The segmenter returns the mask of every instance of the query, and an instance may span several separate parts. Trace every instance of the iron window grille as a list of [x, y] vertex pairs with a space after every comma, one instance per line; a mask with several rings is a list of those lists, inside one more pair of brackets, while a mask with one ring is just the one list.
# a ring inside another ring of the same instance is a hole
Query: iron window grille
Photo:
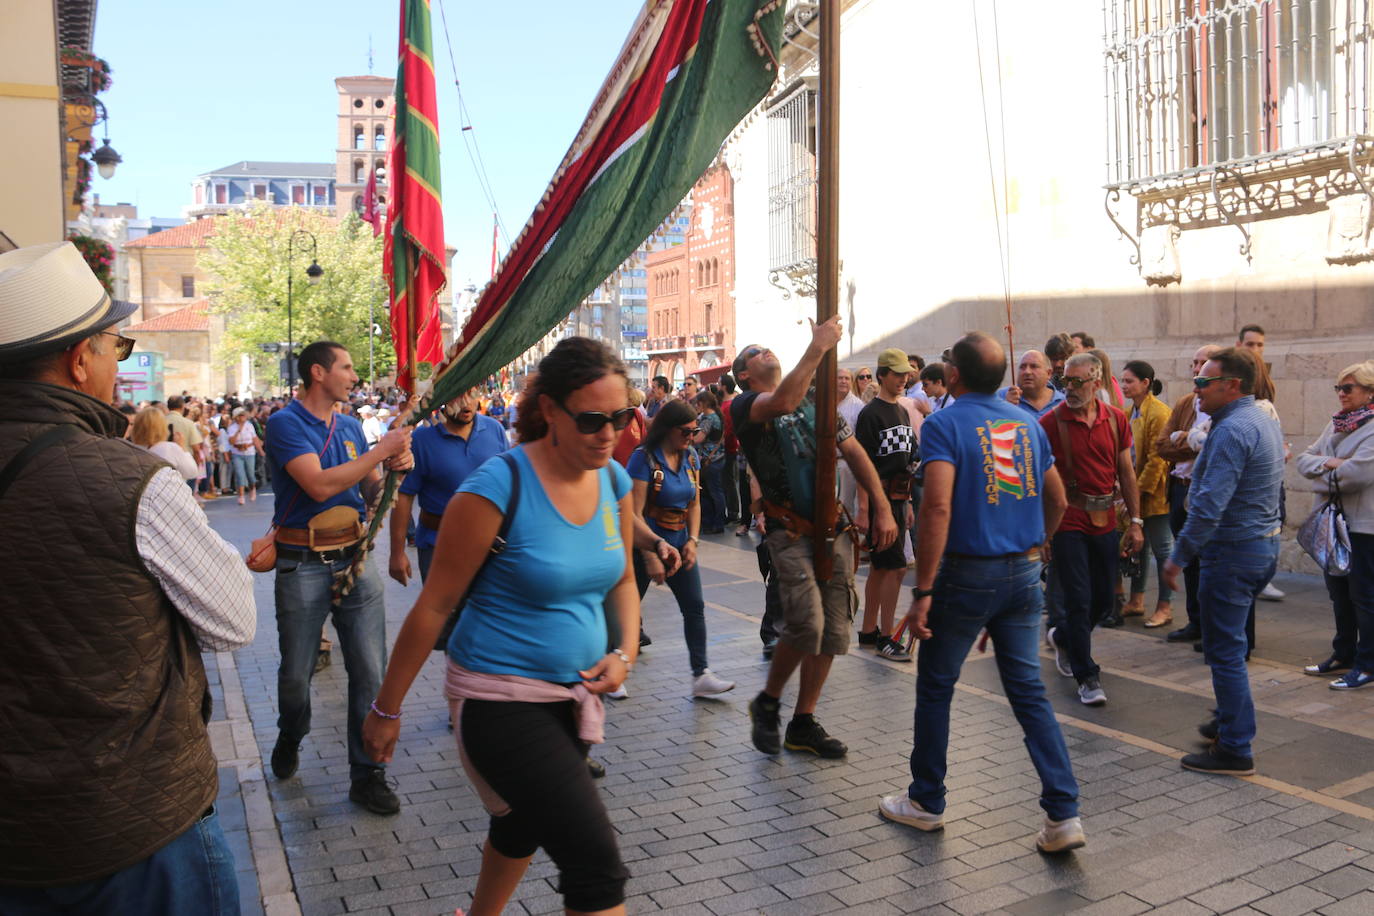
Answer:
[[769, 270], [775, 272], [792, 272], [813, 265], [810, 269], [814, 270], [817, 211], [817, 180], [816, 165], [817, 133], [816, 92], [803, 83], [769, 107], [766, 113], [769, 171]]

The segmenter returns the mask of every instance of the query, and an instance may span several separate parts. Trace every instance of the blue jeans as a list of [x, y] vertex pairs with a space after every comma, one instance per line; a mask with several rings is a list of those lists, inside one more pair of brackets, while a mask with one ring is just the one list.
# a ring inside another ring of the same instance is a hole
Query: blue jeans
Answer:
[[246, 455], [232, 454], [233, 486], [256, 489], [256, 474], [255, 470], [256, 454], [250, 454]]
[[1042, 783], [1041, 805], [1050, 819], [1063, 820], [1078, 815], [1078, 791], [1066, 745], [1041, 681], [1038, 649], [1042, 603], [1039, 562], [1027, 559], [946, 557], [937, 578], [928, 624], [933, 636], [919, 645], [909, 797], [934, 814], [944, 812], [951, 699], [963, 662], [982, 629], [987, 628], [995, 649], [995, 658], [1004, 690], [1022, 730], [1029, 755]]
[[701, 511], [701, 526], [704, 531], [711, 531], [723, 528], [726, 514], [725, 499], [722, 476], [724, 461], [720, 460], [702, 466], [701, 474], [701, 496], [702, 500]]
[[1252, 756], [1251, 743], [1256, 733], [1256, 721], [1245, 660], [1248, 649], [1246, 626], [1255, 598], [1275, 573], [1280, 539], [1276, 536], [1234, 542], [1209, 542], [1200, 553], [1199, 595], [1203, 602], [1206, 623], [1203, 629], [1204, 656], [1211, 669], [1217, 708], [1219, 744], [1226, 751], [1244, 757]]
[[1334, 657], [1363, 672], [1374, 673], [1374, 535], [1351, 532], [1351, 568], [1348, 575], [1340, 577], [1326, 576], [1325, 580], [1335, 616], [1336, 630], [1332, 645]]
[[1061, 531], [1053, 536], [1053, 560], [1057, 573], [1065, 610], [1065, 623], [1056, 634], [1056, 641], [1066, 652], [1075, 677], [1080, 684], [1090, 677], [1097, 677], [1101, 671], [1091, 656], [1091, 631], [1113, 608], [1119, 544], [1119, 534], [1115, 530], [1099, 535], [1078, 531]]
[[240, 900], [232, 853], [224, 837], [217, 813], [213, 811], [150, 856], [104, 878], [46, 888], [0, 887], [0, 912], [9, 916], [105, 916], [109, 914], [146, 914], [239, 916]]
[[[1173, 591], [1163, 582], [1163, 567], [1172, 553], [1173, 539], [1168, 514], [1161, 514], [1145, 518], [1143, 527], [1148, 549], [1154, 555], [1159, 584], [1158, 601], [1172, 601]], [[1144, 593], [1148, 575], [1148, 566], [1147, 557], [1141, 557], [1140, 575], [1132, 577], [1130, 584], [1131, 594], [1140, 594]]]
[[[704, 611], [704, 595], [701, 583], [699, 565], [694, 565], [690, 570], [682, 569], [672, 576], [665, 579], [665, 583], [672, 592], [678, 604], [683, 620], [684, 638], [688, 649], [690, 666], [693, 676], [699, 676], [708, 666], [706, 645], [707, 633]], [[641, 600], [647, 591], [650, 583], [646, 567], [636, 550], [634, 568], [636, 582]], [[615, 627], [608, 625], [608, 636], [613, 639]], [[612, 616], [608, 610], [607, 616], [608, 622]]]
[[285, 739], [299, 743], [310, 732], [311, 716], [310, 684], [317, 656], [322, 626], [332, 612], [348, 676], [348, 709], [347, 738], [351, 779], [358, 779], [380, 767], [363, 750], [361, 726], [380, 687], [386, 663], [386, 649], [383, 588], [374, 558], [364, 568], [355, 585], [337, 608], [331, 608], [331, 592], [334, 573], [342, 573], [349, 563], [346, 559], [333, 563], [322, 562], [317, 554], [279, 548], [274, 589], [281, 661], [278, 678], [279, 730]]

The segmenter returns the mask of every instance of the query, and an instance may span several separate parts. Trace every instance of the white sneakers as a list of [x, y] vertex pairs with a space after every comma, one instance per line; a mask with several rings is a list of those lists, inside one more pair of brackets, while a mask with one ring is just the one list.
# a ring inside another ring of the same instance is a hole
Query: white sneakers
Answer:
[[735, 688], [735, 683], [720, 678], [708, 669], [703, 670], [702, 674], [693, 678], [692, 691], [692, 697], [712, 697], [726, 692]]
[[610, 699], [626, 699], [629, 695], [624, 681], [616, 690], [607, 693], [605, 696]]
[[1271, 583], [1265, 585], [1258, 596], [1261, 600], [1272, 601], [1282, 601], [1285, 597], [1285, 593], [1277, 588]]
[[1036, 839], [1037, 849], [1044, 853], [1059, 853], [1081, 848], [1087, 844], [1079, 816], [1061, 821], [1054, 821], [1047, 818]]
[[883, 818], [928, 832], [936, 831], [943, 828], [943, 815], [931, 813], [912, 800], [905, 792], [883, 797], [880, 802], [879, 813]]

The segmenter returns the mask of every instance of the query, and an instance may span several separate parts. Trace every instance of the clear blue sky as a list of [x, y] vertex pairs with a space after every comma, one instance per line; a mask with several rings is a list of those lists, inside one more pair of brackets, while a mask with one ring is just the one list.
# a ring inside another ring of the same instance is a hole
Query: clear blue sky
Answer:
[[[371, 34], [375, 74], [395, 77], [399, 0], [338, 0], [306, 3], [277, 0], [99, 0], [93, 50], [113, 67], [113, 87], [101, 96], [110, 111], [109, 139], [125, 160], [112, 181], [94, 177], [92, 190], [106, 203], [137, 203], [140, 216], [178, 216], [190, 199], [190, 180], [197, 174], [244, 159], [332, 163], [337, 140], [335, 77], [368, 73], [368, 41]], [[563, 0], [432, 0], [434, 55], [439, 95], [446, 239], [458, 249], [452, 281], [459, 286], [487, 281], [492, 221], [459, 132], [462, 126], [440, 8], [445, 10], [463, 95], [506, 230], [513, 240], [534, 207], [575, 134], [641, 6], [641, 0], [599, 0], [574, 4]]]

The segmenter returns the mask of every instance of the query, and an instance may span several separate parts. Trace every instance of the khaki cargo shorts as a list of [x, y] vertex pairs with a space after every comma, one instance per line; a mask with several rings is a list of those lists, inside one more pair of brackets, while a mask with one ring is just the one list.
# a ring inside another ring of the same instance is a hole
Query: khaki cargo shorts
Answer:
[[784, 529], [768, 533], [765, 539], [779, 586], [783, 622], [779, 640], [806, 654], [845, 655], [849, 646], [851, 625], [859, 603], [854, 584], [854, 553], [848, 533], [835, 538], [833, 574], [827, 582], [818, 585], [814, 569], [813, 541], [809, 538], [792, 538]]

